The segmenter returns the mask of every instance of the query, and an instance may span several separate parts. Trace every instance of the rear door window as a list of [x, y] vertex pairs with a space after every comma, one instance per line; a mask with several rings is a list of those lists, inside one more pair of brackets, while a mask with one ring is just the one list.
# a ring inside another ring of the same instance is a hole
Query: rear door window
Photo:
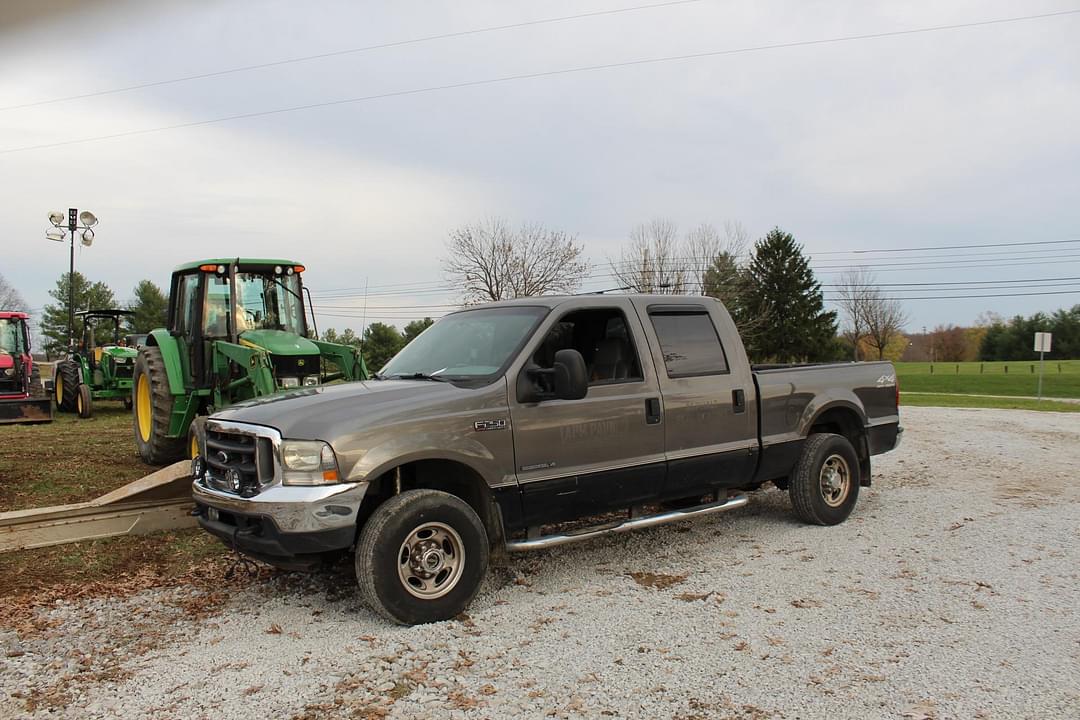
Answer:
[[675, 378], [729, 373], [729, 368], [720, 339], [708, 312], [666, 312], [659, 310], [650, 312], [650, 318], [659, 341], [668, 376]]

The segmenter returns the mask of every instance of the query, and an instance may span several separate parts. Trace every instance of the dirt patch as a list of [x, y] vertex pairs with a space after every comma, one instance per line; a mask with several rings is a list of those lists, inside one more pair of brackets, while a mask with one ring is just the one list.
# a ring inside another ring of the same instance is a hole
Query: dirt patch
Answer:
[[81, 420], [69, 413], [57, 413], [52, 424], [18, 425], [5, 428], [0, 451], [0, 512], [14, 510], [87, 501], [106, 493], [159, 468], [143, 464], [137, 454], [132, 433], [131, 414], [116, 403], [108, 403], [95, 408], [95, 417]]

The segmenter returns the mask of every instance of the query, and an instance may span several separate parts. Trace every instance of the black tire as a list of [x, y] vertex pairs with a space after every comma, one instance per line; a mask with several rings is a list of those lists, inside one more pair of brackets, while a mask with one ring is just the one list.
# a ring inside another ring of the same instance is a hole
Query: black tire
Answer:
[[78, 388], [81, 382], [78, 362], [71, 359], [67, 359], [58, 362], [55, 367], [55, 373], [54, 398], [57, 410], [63, 412], [75, 412]]
[[83, 383], [78, 386], [76, 401], [76, 411], [79, 418], [88, 419], [93, 416], [93, 409], [92, 394], [89, 387]]
[[[362, 528], [355, 556], [356, 574], [362, 600], [395, 624], [414, 625], [447, 620], [459, 615], [474, 598], [486, 573], [489, 555], [488, 537], [483, 524], [472, 507], [456, 496], [430, 489], [419, 489], [404, 492], [389, 499], [377, 508]], [[431, 590], [426, 590], [426, 580], [416, 580], [423, 571], [410, 562], [401, 563], [401, 553], [406, 550], [406, 540], [420, 538], [412, 547], [433, 543], [435, 549], [423, 551], [423, 560], [434, 554], [440, 562], [431, 581]], [[441, 544], [430, 538], [422, 538], [428, 527], [450, 528], [462, 546], [456, 556], [451, 551], [455, 541], [443, 531], [446, 540]], [[455, 575], [447, 576], [441, 597], [433, 595], [440, 591], [439, 579], [446, 568], [457, 567], [457, 561], [461, 564]], [[406, 576], [425, 585], [410, 590]], [[432, 597], [420, 597], [416, 593], [428, 592]]]
[[[133, 375], [133, 431], [138, 452], [143, 461], [152, 465], [165, 465], [185, 458], [186, 435], [178, 438], [169, 437], [167, 433], [175, 399], [170, 391], [161, 349], [155, 346], [144, 346], [140, 350], [135, 363]], [[149, 410], [148, 437], [144, 437], [141, 428], [141, 409], [138, 395], [141, 380], [144, 376], [149, 387]]]
[[789, 479], [789, 492], [796, 516], [808, 524], [835, 525], [845, 521], [854, 508], [857, 501], [861, 478], [859, 462], [854, 448], [846, 438], [836, 434], [821, 433], [808, 436], [799, 460]]
[[122, 401], [124, 409], [128, 411], [132, 410], [133, 406], [133, 400], [129, 397], [125, 397]]

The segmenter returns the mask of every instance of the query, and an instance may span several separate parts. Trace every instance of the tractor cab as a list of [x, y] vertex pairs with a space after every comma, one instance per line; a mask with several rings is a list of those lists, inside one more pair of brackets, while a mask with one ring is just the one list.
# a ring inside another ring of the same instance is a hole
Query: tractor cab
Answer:
[[15, 423], [50, 422], [52, 418], [50, 401], [41, 383], [39, 369], [31, 354], [31, 338], [29, 330], [29, 317], [25, 312], [0, 312], [0, 424]]
[[[243, 368], [225, 366], [215, 360], [215, 349], [224, 343], [265, 350], [269, 357], [275, 390], [318, 385], [323, 380], [319, 347], [310, 340], [301, 277], [304, 266], [286, 260], [209, 260], [189, 269], [179, 269], [174, 276], [170, 300], [169, 331], [184, 348], [182, 360], [187, 360], [191, 388], [210, 388], [227, 379], [234, 379], [245, 374]], [[250, 387], [250, 398], [260, 393]]]
[[192, 423], [197, 419], [237, 402], [293, 389], [316, 391], [320, 385], [338, 380], [362, 380], [368, 375], [358, 348], [318, 340], [313, 325], [314, 314], [300, 278], [305, 266], [289, 259], [205, 259], [176, 267], [170, 285], [168, 327], [152, 331], [139, 351], [134, 380], [134, 435], [141, 458], [151, 464], [161, 464], [196, 454], [198, 439]]
[[93, 401], [108, 400], [120, 400], [126, 409], [130, 409], [133, 370], [137, 351], [127, 346], [121, 335], [121, 322], [123, 318], [133, 315], [133, 311], [114, 309], [97, 309], [75, 313], [82, 321], [82, 328], [75, 351], [67, 358], [58, 362], [54, 387], [55, 400], [58, 409], [65, 412], [77, 412], [80, 417], [87, 418], [93, 414]]

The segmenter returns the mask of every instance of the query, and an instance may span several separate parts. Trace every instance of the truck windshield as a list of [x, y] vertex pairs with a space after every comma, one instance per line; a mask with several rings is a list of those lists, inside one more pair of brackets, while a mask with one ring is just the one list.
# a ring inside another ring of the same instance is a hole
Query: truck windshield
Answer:
[[[304, 309], [300, 294], [298, 275], [282, 276], [239, 271], [236, 275], [236, 328], [238, 333], [261, 329], [280, 330], [299, 335], [305, 335]], [[223, 337], [228, 335], [227, 317], [229, 306], [228, 276], [214, 275], [208, 277], [204, 313], [205, 335]]]
[[437, 376], [451, 378], [479, 378], [497, 373], [508, 363], [546, 312], [546, 308], [521, 306], [470, 310], [446, 316], [426, 330], [403, 349], [385, 365], [380, 374], [385, 377]]

